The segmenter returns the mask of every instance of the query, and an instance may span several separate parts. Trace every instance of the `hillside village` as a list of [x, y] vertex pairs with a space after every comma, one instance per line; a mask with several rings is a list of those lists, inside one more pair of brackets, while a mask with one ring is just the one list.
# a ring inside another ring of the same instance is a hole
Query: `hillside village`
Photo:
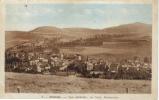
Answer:
[[20, 45], [17, 45], [11, 48], [7, 49], [5, 54], [6, 56], [5, 60], [6, 62], [6, 71], [10, 71], [24, 73], [32, 73], [36, 74], [37, 73], [46, 74], [65, 75], [63, 76], [74, 75], [80, 77], [84, 77], [91, 78], [91, 77], [95, 78], [116, 79], [151, 79], [151, 71], [152, 67], [151, 62], [151, 57], [139, 57], [135, 56], [131, 58], [127, 59], [121, 59], [120, 61], [116, 62], [112, 62], [107, 59], [102, 58], [98, 59], [99, 58], [93, 58], [89, 56], [85, 56], [80, 54], [67, 54], [60, 52], [58, 46], [51, 46], [49, 40], [44, 39], [43, 41], [26, 42]]
[[[152, 38], [151, 40], [152, 32], [151, 26], [143, 23], [134, 23], [130, 24], [122, 25], [109, 28], [101, 29], [74, 28], [64, 28], [48, 27], [46, 26], [37, 28], [31, 31], [26, 32], [14, 31], [6, 32], [6, 42], [5, 63], [6, 65], [4, 70], [9, 71], [23, 73], [45, 74], [64, 75], [64, 76], [73, 75], [80, 77], [94, 78], [115, 79], [151, 79], [151, 72], [152, 68], [151, 61], [151, 54]], [[75, 47], [79, 52], [74, 52], [68, 53], [68, 51], [62, 51], [61, 48], [66, 48], [70, 49]], [[99, 49], [95, 49], [97, 54], [86, 54], [88, 53], [93, 51], [91, 47], [98, 48], [102, 48], [103, 53], [96, 51]], [[88, 50], [87, 53], [85, 54], [79, 53], [83, 50], [79, 48], [81, 47], [86, 48], [87, 46]], [[105, 52], [108, 49], [110, 49], [110, 52]], [[119, 51], [122, 49], [128, 51]], [[120, 54], [116, 54], [117, 51]], [[107, 53], [107, 55], [103, 54]], [[102, 55], [99, 57], [97, 56]]]

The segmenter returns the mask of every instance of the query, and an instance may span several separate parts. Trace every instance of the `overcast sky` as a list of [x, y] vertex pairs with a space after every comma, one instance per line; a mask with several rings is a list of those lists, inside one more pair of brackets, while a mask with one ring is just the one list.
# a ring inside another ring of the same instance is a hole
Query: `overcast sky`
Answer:
[[62, 28], [65, 27], [76, 27], [97, 28], [104, 28], [117, 25], [130, 23], [139, 22], [150, 24], [152, 23], [152, 9], [151, 5], [145, 4], [31, 4], [27, 8], [22, 4], [8, 4], [6, 7], [6, 30], [30, 30], [40, 26], [53, 26]]

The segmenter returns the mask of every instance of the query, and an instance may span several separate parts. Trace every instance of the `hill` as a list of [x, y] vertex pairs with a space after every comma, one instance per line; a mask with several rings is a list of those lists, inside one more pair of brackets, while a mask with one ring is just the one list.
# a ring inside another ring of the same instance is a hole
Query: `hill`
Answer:
[[47, 38], [51, 39], [58, 38], [58, 41], [67, 42], [77, 40], [83, 38], [81, 39], [85, 39], [97, 37], [101, 35], [103, 36], [103, 35], [108, 38], [108, 36], [114, 37], [113, 39], [117, 37], [115, 36], [118, 36], [118, 40], [134, 40], [132, 39], [138, 40], [145, 39], [149, 41], [151, 41], [152, 31], [152, 27], [151, 25], [137, 22], [135, 23], [128, 24], [116, 26], [108, 28], [100, 29], [79, 28], [60, 28], [49, 26], [47, 26], [39, 27], [33, 30], [25, 32], [26, 31], [6, 31], [6, 35], [5, 33], [6, 39], [6, 48], [16, 45], [24, 41], [30, 41], [40, 39]]
[[146, 24], [137, 22], [136, 23], [126, 24], [114, 27], [108, 28], [103, 29], [103, 30], [105, 33], [116, 34], [132, 34], [144, 36], [146, 35], [147, 36], [151, 36], [152, 34], [152, 26], [150, 24]]

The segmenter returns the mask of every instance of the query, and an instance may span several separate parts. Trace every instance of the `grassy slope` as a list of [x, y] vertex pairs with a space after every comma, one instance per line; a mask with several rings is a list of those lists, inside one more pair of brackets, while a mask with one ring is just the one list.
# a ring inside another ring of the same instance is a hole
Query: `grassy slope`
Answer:
[[[63, 41], [64, 40], [74, 40], [78, 38], [89, 38], [94, 36], [95, 35], [105, 34], [106, 35], [125, 35], [123, 34], [129, 35], [125, 37], [121, 37], [119, 38], [123, 40], [127, 39], [130, 40], [130, 38], [133, 39], [137, 39], [139, 37], [144, 37], [146, 36], [151, 37], [152, 29], [151, 25], [146, 24], [142, 23], [131, 23], [133, 24], [129, 24], [112, 27], [103, 29], [96, 29], [78, 28], [62, 28], [64, 29], [53, 27], [49, 27], [43, 26], [45, 27], [39, 27], [31, 31], [26, 32], [24, 31], [6, 31], [5, 36], [7, 37], [5, 38], [6, 44], [6, 48], [16, 45], [24, 41], [29, 41], [37, 39], [46, 37], [48, 38], [57, 37], [61, 37]], [[136, 37], [132, 37], [132, 33], [134, 36]]]
[[12, 92], [16, 93], [17, 92], [16, 88], [19, 87], [21, 88], [21, 92], [26, 93], [126, 93], [126, 89], [128, 86], [129, 90], [129, 93], [150, 93], [151, 91], [151, 81], [141, 80], [115, 80], [97, 79], [91, 79], [81, 78], [73, 76], [66, 77], [62, 76], [48, 75], [40, 75], [36, 74], [34, 75], [30, 74], [16, 73], [10, 73], [6, 72], [6, 79], [5, 83], [6, 87], [6, 92]]

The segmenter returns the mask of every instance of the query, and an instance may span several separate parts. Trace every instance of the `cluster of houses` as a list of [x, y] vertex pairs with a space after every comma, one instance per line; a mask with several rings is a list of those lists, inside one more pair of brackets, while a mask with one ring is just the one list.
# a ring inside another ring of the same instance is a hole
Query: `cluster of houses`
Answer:
[[79, 54], [77, 54], [73, 55], [60, 53], [58, 49], [49, 47], [47, 45], [43, 45], [43, 43], [34, 44], [32, 43], [23, 43], [25, 44], [15, 46], [15, 47], [7, 49], [5, 53], [6, 57], [5, 59], [6, 71], [20, 72], [33, 73], [49, 74], [64, 75], [74, 75], [78, 76], [91, 78], [92, 77], [96, 78], [117, 79], [151, 79], [151, 62], [149, 59], [141, 58], [137, 57], [132, 59], [121, 60], [120, 62], [110, 62], [105, 59], [99, 59], [88, 57], [83, 56]]

